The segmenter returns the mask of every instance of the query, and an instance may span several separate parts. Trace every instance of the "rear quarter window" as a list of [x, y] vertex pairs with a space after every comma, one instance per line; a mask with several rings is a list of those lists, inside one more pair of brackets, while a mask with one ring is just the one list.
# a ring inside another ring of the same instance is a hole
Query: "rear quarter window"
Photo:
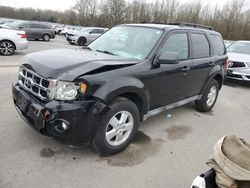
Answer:
[[40, 25], [40, 28], [45, 29], [50, 29], [50, 27], [46, 25]]
[[192, 57], [195, 58], [200, 58], [209, 57], [210, 55], [210, 46], [206, 36], [204, 34], [198, 33], [192, 33], [191, 37], [192, 43]]
[[210, 37], [211, 42], [213, 50], [213, 52], [215, 55], [219, 55], [220, 56], [225, 54], [226, 52], [223, 40], [222, 39], [219, 35], [211, 34]]

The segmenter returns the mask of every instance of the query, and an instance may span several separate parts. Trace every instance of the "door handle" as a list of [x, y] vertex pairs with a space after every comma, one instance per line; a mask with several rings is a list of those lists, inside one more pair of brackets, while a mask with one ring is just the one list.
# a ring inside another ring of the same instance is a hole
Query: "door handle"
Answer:
[[182, 69], [183, 72], [188, 72], [190, 69], [190, 67], [186, 66], [185, 65]]

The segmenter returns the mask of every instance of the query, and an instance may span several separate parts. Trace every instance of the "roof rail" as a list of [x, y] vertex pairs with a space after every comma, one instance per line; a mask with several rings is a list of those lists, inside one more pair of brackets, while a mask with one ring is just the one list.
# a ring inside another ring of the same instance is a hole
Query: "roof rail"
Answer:
[[184, 27], [184, 26], [189, 27], [200, 28], [201, 29], [214, 30], [212, 27], [199, 24], [189, 23], [184, 23], [178, 22], [180, 23], [176, 22], [178, 23], [167, 23], [167, 25], [174, 25]]

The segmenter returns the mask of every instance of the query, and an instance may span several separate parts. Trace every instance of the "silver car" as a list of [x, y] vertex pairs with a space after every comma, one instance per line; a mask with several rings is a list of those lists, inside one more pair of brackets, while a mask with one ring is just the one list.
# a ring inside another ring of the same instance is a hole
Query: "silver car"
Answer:
[[250, 41], [237, 41], [227, 48], [228, 55], [229, 59], [229, 62], [228, 69], [226, 77], [232, 79], [248, 81], [250, 81]]
[[76, 44], [80, 46], [84, 46], [92, 42], [93, 41], [108, 30], [107, 28], [93, 27], [87, 27], [82, 29], [77, 32], [69, 33], [67, 33], [66, 38], [67, 41], [71, 44]]
[[8, 56], [12, 55], [15, 51], [16, 50], [21, 50], [26, 49], [28, 48], [28, 44], [27, 37], [25, 31], [15, 30], [10, 29], [0, 28], [0, 55]]

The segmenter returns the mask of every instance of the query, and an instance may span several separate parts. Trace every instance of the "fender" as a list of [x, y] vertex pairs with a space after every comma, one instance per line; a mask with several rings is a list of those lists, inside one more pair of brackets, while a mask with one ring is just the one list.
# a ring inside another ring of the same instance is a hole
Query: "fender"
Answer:
[[129, 94], [136, 98], [139, 99], [139, 104], [141, 107], [141, 113], [145, 115], [148, 111], [149, 107], [149, 94], [147, 90], [145, 89], [144, 85], [141, 81], [136, 78], [132, 77], [119, 77], [119, 80], [114, 80], [116, 79], [106, 81], [106, 82], [93, 93], [93, 96], [103, 100], [106, 104], [110, 103], [114, 98], [128, 94]]
[[[220, 76], [222, 80], [222, 83], [219, 83], [222, 85], [224, 81], [224, 77], [225, 73], [224, 69], [219, 65], [217, 65], [213, 67], [211, 71], [210, 71], [205, 83], [203, 86], [203, 88], [202, 88], [200, 93], [202, 94], [211, 80], [217, 76]], [[221, 89], [221, 86], [220, 87]]]

